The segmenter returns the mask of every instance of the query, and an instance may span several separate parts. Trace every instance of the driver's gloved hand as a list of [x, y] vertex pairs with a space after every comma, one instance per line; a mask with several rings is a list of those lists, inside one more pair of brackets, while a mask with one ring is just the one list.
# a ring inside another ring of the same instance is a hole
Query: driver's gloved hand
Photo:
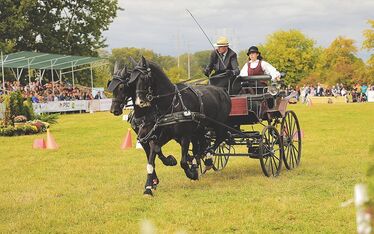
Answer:
[[227, 76], [232, 77], [234, 76], [234, 72], [231, 70], [227, 70], [226, 72]]

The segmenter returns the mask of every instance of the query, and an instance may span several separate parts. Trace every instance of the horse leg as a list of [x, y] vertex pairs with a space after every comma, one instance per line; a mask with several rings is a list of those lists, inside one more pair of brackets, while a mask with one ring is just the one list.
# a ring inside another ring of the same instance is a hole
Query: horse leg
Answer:
[[[154, 168], [152, 176], [152, 189], [156, 190], [157, 186], [159, 183], [159, 179], [156, 173], [155, 166], [155, 162], [153, 159], [154, 167]], [[148, 156], [151, 151], [149, 144], [142, 144], [143, 148], [148, 148]], [[158, 148], [156, 143], [154, 149], [160, 148], [159, 146]], [[147, 158], [148, 160], [148, 157]]]
[[225, 129], [223, 129], [218, 127], [214, 129], [216, 133], [216, 139], [213, 145], [206, 148], [205, 152], [206, 158], [205, 162], [204, 162], [206, 167], [205, 168], [206, 171], [211, 169], [212, 167], [213, 169], [213, 155], [216, 150], [220, 144], [224, 141], [226, 137], [228, 137]]
[[228, 137], [225, 129], [223, 129], [218, 127], [214, 129], [216, 134], [216, 139], [213, 145], [214, 146], [211, 146], [206, 149], [206, 152], [211, 153], [215, 152], [215, 151], [218, 147], [225, 139], [227, 137]]
[[186, 176], [192, 180], [197, 180], [198, 178], [198, 174], [197, 165], [195, 164], [192, 165], [191, 168], [189, 167], [188, 160], [188, 152], [190, 141], [191, 140], [187, 137], [182, 137], [181, 139], [182, 157], [180, 164], [183, 169], [184, 169]]
[[[163, 163], [164, 165], [169, 166], [173, 166], [177, 165], [177, 160], [172, 155], [168, 155], [167, 158], [163, 153], [161, 147], [159, 147], [156, 152], [157, 153], [159, 158]], [[160, 146], [162, 146], [165, 145], [169, 140], [170, 142], [170, 138], [165, 135], [162, 131], [159, 136], [159, 141], [158, 139], [159, 145]]]
[[153, 196], [152, 189], [154, 189], [156, 188], [159, 181], [156, 174], [155, 167], [155, 157], [156, 153], [155, 150], [158, 146], [154, 141], [150, 141], [149, 144], [148, 164], [147, 165], [147, 178], [145, 188], [144, 195], [149, 195]]
[[162, 162], [164, 165], [169, 166], [173, 166], [177, 165], [177, 161], [176, 160], [172, 155], [168, 155], [167, 158], [163, 153], [161, 147], [157, 153], [158, 157]]

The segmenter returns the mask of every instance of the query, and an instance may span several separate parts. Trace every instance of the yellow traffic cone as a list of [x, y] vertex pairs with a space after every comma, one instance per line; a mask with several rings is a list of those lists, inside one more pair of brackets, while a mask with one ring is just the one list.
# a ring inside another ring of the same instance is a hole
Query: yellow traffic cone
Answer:
[[47, 128], [47, 135], [46, 148], [49, 149], [57, 149], [59, 148], [54, 138], [50, 132], [49, 128], [48, 130]]

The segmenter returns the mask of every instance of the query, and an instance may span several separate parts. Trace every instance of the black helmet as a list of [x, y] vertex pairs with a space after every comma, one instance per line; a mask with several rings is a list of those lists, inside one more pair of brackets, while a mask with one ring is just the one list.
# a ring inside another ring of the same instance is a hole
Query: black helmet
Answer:
[[258, 47], [255, 46], [251, 46], [248, 50], [247, 55], [248, 57], [250, 53], [255, 52], [260, 54], [259, 49], [258, 51]]

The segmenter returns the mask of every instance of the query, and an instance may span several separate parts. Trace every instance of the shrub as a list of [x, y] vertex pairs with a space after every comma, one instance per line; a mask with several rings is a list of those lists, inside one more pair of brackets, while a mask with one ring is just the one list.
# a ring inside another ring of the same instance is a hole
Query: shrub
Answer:
[[25, 115], [29, 120], [33, 120], [35, 119], [35, 115], [32, 105], [31, 98], [27, 98], [23, 103], [23, 115]]
[[15, 128], [12, 126], [7, 126], [9, 127], [0, 128], [0, 135], [5, 136], [14, 136], [15, 134]]
[[41, 132], [45, 132], [49, 125], [50, 124], [39, 121], [31, 121], [33, 122], [28, 122], [24, 125], [22, 126], [18, 126], [14, 127], [10, 125], [6, 127], [1, 127], [0, 125], [0, 136], [14, 136], [27, 135], [36, 134]]
[[33, 120], [35, 121], [30, 121], [27, 123], [35, 127], [36, 127], [39, 132], [45, 132], [49, 127], [49, 123], [40, 121], [41, 120]]
[[12, 125], [15, 117], [21, 115], [31, 116], [33, 112], [29, 113], [30, 112], [29, 110], [25, 110], [23, 102], [23, 98], [21, 93], [22, 92], [18, 91], [16, 92], [12, 92], [8, 95], [4, 95], [4, 101], [6, 108], [4, 118], [4, 122], [6, 126], [8, 125]]
[[45, 114], [43, 113], [39, 115], [35, 118], [43, 122], [50, 123], [48, 124], [53, 124], [57, 123], [58, 117], [59, 119], [59, 114], [55, 113], [57, 114]]

